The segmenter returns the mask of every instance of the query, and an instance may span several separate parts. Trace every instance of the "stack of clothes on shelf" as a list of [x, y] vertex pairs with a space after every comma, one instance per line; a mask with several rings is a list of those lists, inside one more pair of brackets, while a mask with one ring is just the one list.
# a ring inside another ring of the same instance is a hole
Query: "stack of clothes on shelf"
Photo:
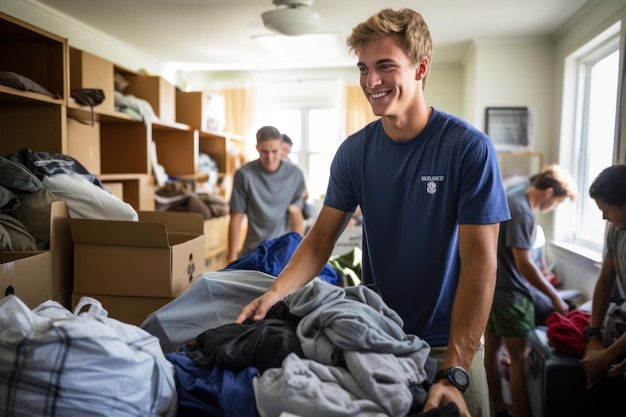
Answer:
[[66, 200], [70, 217], [79, 218], [137, 221], [139, 216], [132, 206], [111, 194], [97, 177], [88, 171], [79, 161], [65, 154], [37, 151], [23, 148], [14, 153], [0, 158], [0, 251], [31, 251], [48, 249], [50, 242], [50, 210], [52, 201]]
[[21, 74], [9, 71], [0, 71], [0, 84], [23, 91], [33, 92], [45, 95], [55, 99], [62, 98], [59, 94], [51, 92], [33, 80]]
[[196, 193], [193, 183], [179, 180], [174, 180], [166, 183], [155, 191], [156, 211], [174, 211], [191, 212], [201, 214], [206, 220], [227, 215], [229, 212], [228, 204], [223, 197], [215, 194]]

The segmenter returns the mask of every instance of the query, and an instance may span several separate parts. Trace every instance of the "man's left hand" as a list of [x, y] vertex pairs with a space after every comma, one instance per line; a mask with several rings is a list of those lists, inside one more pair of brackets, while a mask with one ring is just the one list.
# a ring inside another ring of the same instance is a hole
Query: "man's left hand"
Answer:
[[471, 417], [464, 400], [462, 392], [448, 381], [443, 378], [430, 387], [427, 401], [422, 411], [427, 411], [435, 408], [442, 407], [451, 402], [456, 403], [461, 417]]

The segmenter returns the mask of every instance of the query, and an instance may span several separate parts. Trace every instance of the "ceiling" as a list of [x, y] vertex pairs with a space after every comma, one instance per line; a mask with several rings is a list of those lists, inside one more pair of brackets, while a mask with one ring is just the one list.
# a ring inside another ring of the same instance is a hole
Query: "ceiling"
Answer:
[[307, 68], [353, 66], [356, 60], [349, 56], [345, 47], [345, 40], [353, 26], [385, 7], [397, 8], [409, 7], [421, 12], [429, 26], [434, 44], [434, 62], [459, 62], [473, 39], [545, 37], [554, 34], [573, 16], [584, 12], [598, 0], [389, 0], [384, 1], [342, 0], [315, 0], [312, 9], [321, 15], [322, 23], [315, 33], [334, 33], [338, 35], [341, 49], [339, 54], [324, 53], [315, 55], [307, 46], [299, 49], [307, 52], [305, 56], [278, 59], [260, 46], [254, 37], [274, 34], [263, 26], [260, 14], [275, 7], [270, 0], [33, 0], [96, 29], [153, 57], [160, 62], [175, 63], [179, 67], [213, 70], [246, 70], [276, 68]]

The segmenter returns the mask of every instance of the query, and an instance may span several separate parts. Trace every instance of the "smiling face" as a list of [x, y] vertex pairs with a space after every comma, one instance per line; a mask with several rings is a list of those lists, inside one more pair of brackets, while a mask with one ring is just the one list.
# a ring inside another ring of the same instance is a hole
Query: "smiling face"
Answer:
[[282, 138], [265, 140], [258, 142], [256, 148], [259, 153], [259, 159], [262, 169], [267, 172], [276, 172], [280, 167], [282, 156]]
[[422, 97], [422, 81], [428, 65], [428, 60], [424, 59], [418, 66], [412, 65], [408, 57], [398, 44], [396, 36], [389, 35], [369, 40], [361, 49], [357, 66], [360, 72], [360, 84], [370, 104], [375, 115], [392, 117], [410, 114], [419, 101], [415, 97]]

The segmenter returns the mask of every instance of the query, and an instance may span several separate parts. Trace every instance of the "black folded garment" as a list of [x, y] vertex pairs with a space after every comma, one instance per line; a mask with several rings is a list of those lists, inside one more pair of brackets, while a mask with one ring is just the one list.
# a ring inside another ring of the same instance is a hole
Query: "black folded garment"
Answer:
[[24, 91], [34, 92], [55, 98], [61, 98], [61, 96], [57, 94], [52, 93], [42, 86], [34, 81], [20, 74], [8, 71], [0, 71], [0, 84]]

